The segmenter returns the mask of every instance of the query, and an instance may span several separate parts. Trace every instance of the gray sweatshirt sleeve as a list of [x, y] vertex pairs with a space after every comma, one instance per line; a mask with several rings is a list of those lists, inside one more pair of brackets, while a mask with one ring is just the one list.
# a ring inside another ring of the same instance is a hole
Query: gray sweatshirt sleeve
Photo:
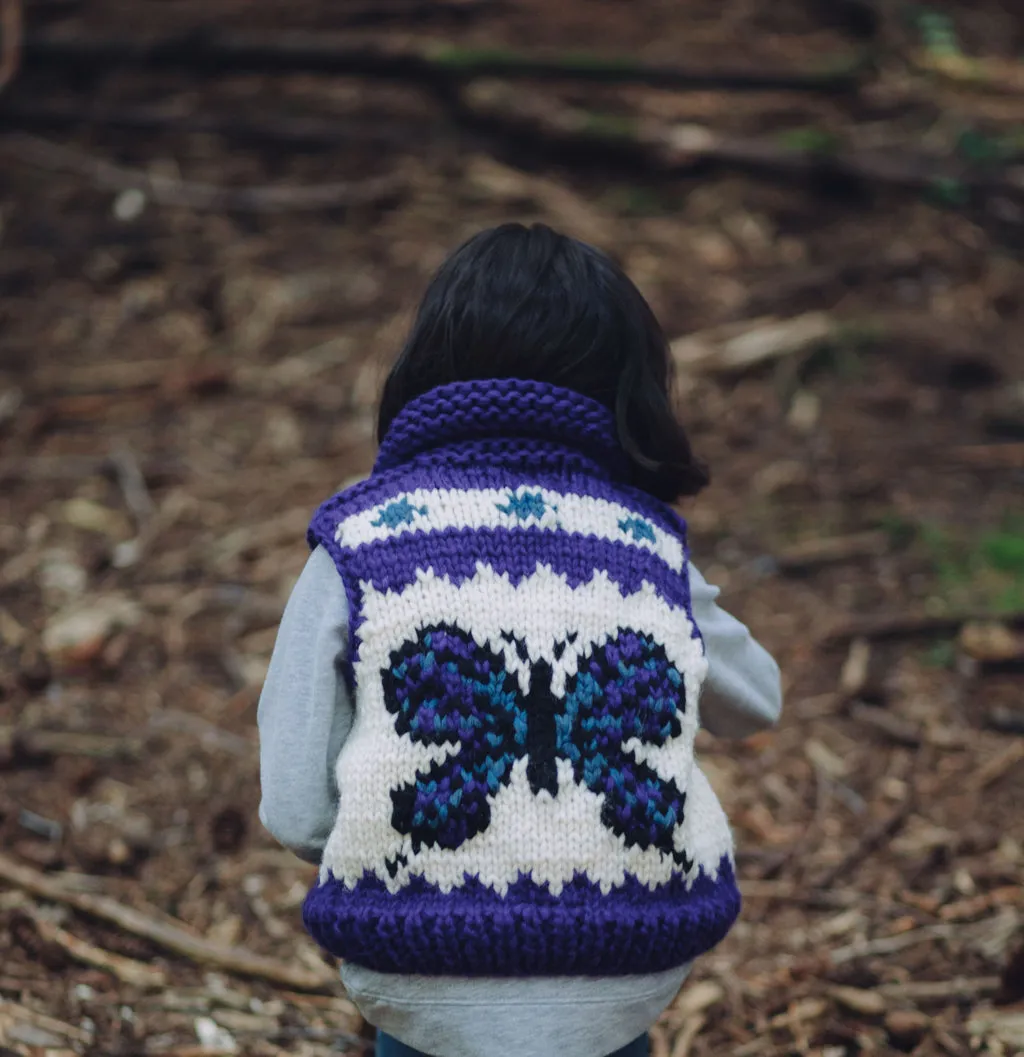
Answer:
[[260, 821], [278, 841], [307, 861], [318, 863], [336, 815], [338, 797], [333, 768], [352, 723], [355, 711], [340, 669], [348, 647], [348, 606], [342, 582], [329, 555], [319, 547], [312, 552], [285, 608], [258, 708], [261, 792]]
[[782, 698], [779, 668], [772, 656], [754, 639], [747, 627], [719, 607], [715, 602], [720, 590], [708, 584], [694, 566], [690, 565], [689, 570], [693, 617], [703, 637], [709, 667], [700, 707], [701, 725], [717, 737], [743, 738], [775, 724], [781, 712]]

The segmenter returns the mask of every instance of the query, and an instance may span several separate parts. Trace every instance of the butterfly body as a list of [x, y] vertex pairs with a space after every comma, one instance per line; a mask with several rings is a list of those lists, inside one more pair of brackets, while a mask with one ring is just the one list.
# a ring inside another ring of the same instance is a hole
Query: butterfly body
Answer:
[[527, 715], [527, 732], [526, 747], [528, 763], [527, 774], [531, 790], [536, 795], [544, 791], [555, 797], [558, 791], [558, 782], [556, 764], [557, 738], [556, 720], [558, 704], [551, 690], [552, 668], [546, 661], [539, 661], [532, 665], [530, 671], [530, 689], [523, 704]]

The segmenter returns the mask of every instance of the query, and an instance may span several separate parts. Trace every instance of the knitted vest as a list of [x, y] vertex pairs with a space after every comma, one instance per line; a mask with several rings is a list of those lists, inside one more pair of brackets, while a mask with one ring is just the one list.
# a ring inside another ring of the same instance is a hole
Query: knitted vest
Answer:
[[314, 939], [338, 957], [380, 971], [463, 976], [602, 975], [656, 972], [683, 964], [722, 940], [740, 909], [728, 823], [692, 752], [706, 659], [690, 610], [684, 522], [667, 507], [629, 486], [612, 415], [600, 404], [562, 389], [529, 381], [451, 383], [414, 400], [396, 417], [384, 440], [371, 478], [325, 502], [312, 521], [308, 540], [331, 554], [348, 594], [352, 634], [346, 674], [355, 699], [355, 722], [335, 765], [340, 808], [303, 916]]

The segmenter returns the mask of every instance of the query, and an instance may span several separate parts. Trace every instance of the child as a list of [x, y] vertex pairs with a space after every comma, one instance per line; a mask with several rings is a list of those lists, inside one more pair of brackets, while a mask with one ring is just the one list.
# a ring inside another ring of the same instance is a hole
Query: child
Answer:
[[668, 504], [708, 482], [671, 407], [669, 357], [664, 335], [639, 291], [605, 254], [544, 227], [508, 224], [475, 236], [446, 262], [430, 285], [403, 351], [384, 386], [379, 416], [380, 451], [371, 478], [326, 501], [309, 526], [310, 557], [286, 608], [259, 708], [263, 823], [281, 842], [321, 868], [303, 914], [313, 938], [341, 959], [345, 988], [378, 1033], [378, 1055], [427, 1053], [440, 1057], [592, 1057], [646, 1054], [646, 1033], [682, 985], [693, 959], [722, 940], [740, 909], [728, 823], [692, 752], [699, 718], [715, 735], [744, 736], [775, 722], [781, 707], [778, 668], [742, 625], [715, 606], [716, 593], [687, 561], [684, 523]]

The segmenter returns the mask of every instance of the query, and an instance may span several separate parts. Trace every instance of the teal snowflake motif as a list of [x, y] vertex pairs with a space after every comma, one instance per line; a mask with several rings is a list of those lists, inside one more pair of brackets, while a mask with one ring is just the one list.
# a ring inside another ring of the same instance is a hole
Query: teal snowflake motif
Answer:
[[620, 520], [618, 524], [621, 531], [632, 536], [635, 541], [645, 540], [656, 544], [656, 537], [652, 526], [645, 520], [636, 516]]
[[413, 506], [406, 495], [401, 498], [391, 502], [381, 510], [376, 520], [370, 523], [375, 527], [386, 527], [390, 529], [394, 529], [406, 524], [412, 523], [416, 517], [427, 514], [427, 506]]
[[[549, 508], [549, 505], [540, 493], [525, 492], [518, 495], [510, 492], [506, 505], [497, 504], [497, 509], [504, 514], [513, 516], [522, 521], [527, 521], [533, 518], [541, 520]], [[551, 504], [551, 510], [558, 509]]]

